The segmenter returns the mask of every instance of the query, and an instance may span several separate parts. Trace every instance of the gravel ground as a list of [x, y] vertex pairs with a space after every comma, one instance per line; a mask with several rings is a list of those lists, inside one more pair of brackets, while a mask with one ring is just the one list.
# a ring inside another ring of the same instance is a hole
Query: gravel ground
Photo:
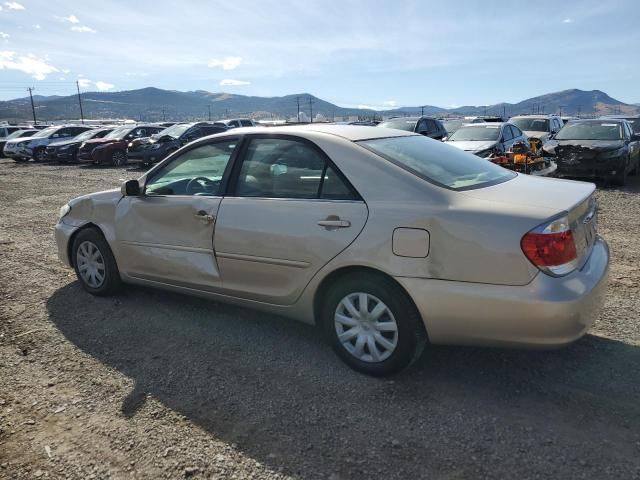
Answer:
[[605, 307], [592, 333], [568, 348], [552, 352], [433, 347], [409, 370], [390, 380], [369, 378], [347, 369], [318, 337], [315, 328], [249, 310], [130, 286], [117, 298], [94, 298], [82, 291], [72, 271], [63, 268], [56, 258], [52, 229], [58, 210], [70, 197], [112, 187], [140, 173], [122, 169], [24, 164], [1, 160], [0, 165], [0, 473], [0, 478], [323, 478], [327, 479], [374, 478], [640, 478], [640, 181], [624, 189], [599, 191], [601, 232], [610, 244], [613, 256], [611, 282]]

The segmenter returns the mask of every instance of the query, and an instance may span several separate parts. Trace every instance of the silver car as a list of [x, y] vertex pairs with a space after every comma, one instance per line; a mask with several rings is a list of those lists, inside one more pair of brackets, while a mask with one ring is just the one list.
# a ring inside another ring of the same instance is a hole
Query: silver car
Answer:
[[484, 158], [505, 153], [509, 151], [515, 144], [524, 144], [528, 149], [529, 145], [527, 137], [517, 126], [499, 122], [488, 122], [477, 124], [468, 124], [461, 127], [447, 138], [446, 143], [457, 148], [474, 154]]
[[374, 127], [339, 125], [310, 125], [277, 128], [241, 128], [189, 143], [138, 179], [125, 182], [121, 188], [79, 197], [62, 206], [55, 233], [60, 259], [75, 270], [82, 286], [93, 295], [109, 295], [126, 283], [152, 286], [247, 306], [318, 324], [340, 357], [353, 368], [372, 375], [392, 374], [412, 363], [427, 344], [551, 347], [568, 344], [585, 334], [595, 320], [606, 285], [609, 261], [608, 245], [598, 236], [594, 184], [520, 175], [435, 140], [408, 132]]

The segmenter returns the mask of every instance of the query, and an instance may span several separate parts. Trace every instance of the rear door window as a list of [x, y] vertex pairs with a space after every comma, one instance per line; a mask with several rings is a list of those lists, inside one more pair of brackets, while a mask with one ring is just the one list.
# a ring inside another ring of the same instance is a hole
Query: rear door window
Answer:
[[240, 122], [242, 126], [248, 127], [252, 127], [253, 125], [251, 121], [245, 120], [241, 120]]
[[513, 140], [513, 132], [509, 127], [508, 125], [504, 127], [503, 132], [503, 141], [510, 141], [512, 138]]
[[249, 144], [238, 175], [235, 191], [236, 196], [272, 198], [313, 199], [320, 198], [350, 200], [356, 197], [352, 190], [319, 150], [305, 142], [286, 138], [252, 138]]

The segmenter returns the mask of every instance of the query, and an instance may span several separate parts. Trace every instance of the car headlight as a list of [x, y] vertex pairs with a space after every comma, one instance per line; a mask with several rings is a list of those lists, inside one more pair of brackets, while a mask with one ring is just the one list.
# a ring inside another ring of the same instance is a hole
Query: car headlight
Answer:
[[71, 145], [65, 145], [67, 146], [62, 146], [57, 150], [61, 151], [65, 151], [70, 149], [71, 147]]
[[70, 205], [66, 204], [60, 208], [59, 212], [58, 221], [60, 221], [67, 215], [68, 215], [71, 210], [71, 209]]
[[162, 145], [159, 143], [154, 143], [156, 144], [153, 144], [148, 148], [154, 150], [160, 149]]
[[82, 149], [86, 144], [86, 142], [84, 142], [80, 144], [79, 149]]

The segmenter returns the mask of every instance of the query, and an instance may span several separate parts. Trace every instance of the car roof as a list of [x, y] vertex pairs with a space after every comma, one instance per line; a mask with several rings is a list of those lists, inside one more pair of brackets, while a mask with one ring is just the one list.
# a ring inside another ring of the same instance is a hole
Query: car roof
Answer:
[[419, 135], [412, 132], [381, 127], [354, 125], [316, 124], [306, 124], [304, 125], [293, 125], [269, 127], [242, 127], [233, 129], [219, 135], [256, 134], [279, 134], [302, 135], [308, 132], [322, 133], [337, 136], [352, 141], [357, 141], [369, 139]]
[[523, 118], [542, 119], [548, 119], [554, 117], [558, 117], [558, 115], [550, 114], [523, 114], [521, 115], [516, 115], [512, 117], [511, 118], [511, 119], [516, 118]]

